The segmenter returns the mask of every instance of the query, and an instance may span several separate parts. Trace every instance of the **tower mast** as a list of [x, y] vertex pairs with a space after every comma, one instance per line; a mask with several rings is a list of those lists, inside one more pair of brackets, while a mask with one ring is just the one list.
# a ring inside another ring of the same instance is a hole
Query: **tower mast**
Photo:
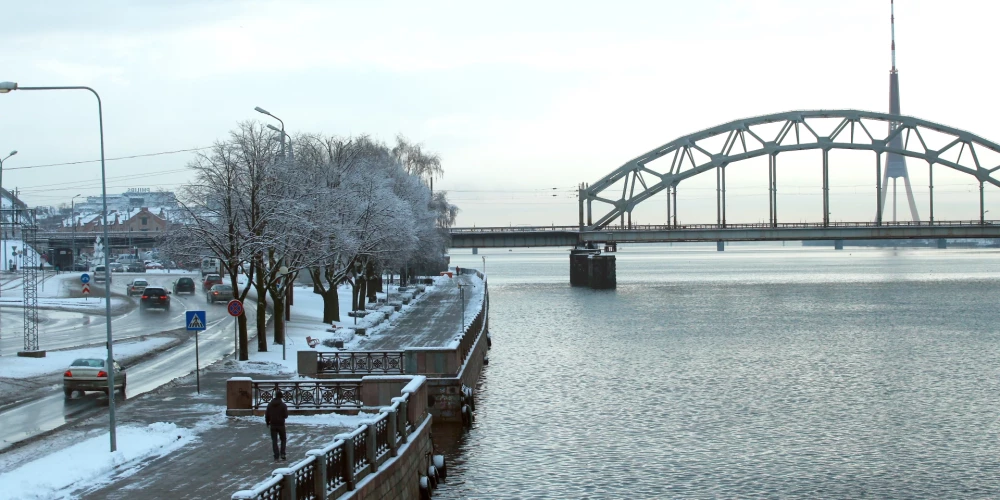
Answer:
[[[920, 221], [913, 195], [906, 164], [905, 157], [895, 152], [888, 152], [885, 170], [883, 174], [880, 205], [883, 208], [879, 211], [884, 214], [885, 204], [889, 179], [892, 178], [893, 222], [896, 222], [896, 181], [899, 177], [903, 179], [911, 215], [912, 221]], [[890, 73], [890, 94], [889, 113], [893, 115], [900, 115], [899, 82], [895, 59], [894, 0], [890, 0], [891, 10], [891, 59], [892, 65]], [[902, 135], [896, 135], [889, 142], [889, 147], [895, 149], [903, 149]], [[899, 127], [900, 123], [896, 121], [890, 121], [889, 126], [890, 135]]]

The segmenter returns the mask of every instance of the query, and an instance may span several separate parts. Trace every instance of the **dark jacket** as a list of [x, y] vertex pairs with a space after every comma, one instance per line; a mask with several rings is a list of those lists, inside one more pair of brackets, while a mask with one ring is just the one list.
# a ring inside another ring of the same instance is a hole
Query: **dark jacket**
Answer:
[[288, 412], [286, 404], [281, 399], [276, 397], [267, 406], [265, 414], [265, 423], [269, 426], [273, 425], [274, 426], [281, 427], [285, 425], [285, 421], [288, 416]]

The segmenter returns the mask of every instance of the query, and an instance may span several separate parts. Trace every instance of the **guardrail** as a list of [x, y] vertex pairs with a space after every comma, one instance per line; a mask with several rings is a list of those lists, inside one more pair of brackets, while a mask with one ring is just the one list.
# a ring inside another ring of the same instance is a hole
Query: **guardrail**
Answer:
[[[426, 379], [418, 376], [404, 386], [399, 397], [393, 397], [391, 405], [380, 408], [378, 416], [364, 422], [353, 431], [334, 436], [334, 440], [325, 447], [308, 451], [305, 458], [285, 468], [274, 469], [271, 477], [251, 489], [238, 491], [230, 497], [235, 500], [319, 499], [336, 498], [351, 490], [365, 477], [376, 472], [383, 463], [398, 455], [399, 448], [406, 442], [413, 431], [426, 416], [419, 406], [413, 408], [413, 398], [418, 397]], [[273, 384], [272, 380], [260, 384]], [[324, 384], [336, 383], [324, 380]]]
[[361, 381], [308, 381], [286, 380], [267, 380], [265, 381], [253, 381], [253, 397], [252, 410], [259, 410], [267, 405], [275, 396], [275, 391], [279, 389], [282, 393], [282, 399], [288, 406], [298, 409], [354, 409], [362, 407], [361, 392]]
[[[957, 221], [883, 221], [879, 223], [872, 221], [850, 222], [786, 222], [773, 224], [766, 222], [754, 223], [698, 224], [610, 225], [595, 229], [584, 227], [582, 232], [623, 231], [697, 230], [736, 229], [760, 229], [831, 228], [916, 227], [955, 226], [959, 227], [1000, 225], [1000, 220], [959, 220]], [[527, 226], [499, 227], [463, 227], [450, 228], [449, 232], [453, 234], [501, 233], [546, 232], [581, 232], [580, 226]]]

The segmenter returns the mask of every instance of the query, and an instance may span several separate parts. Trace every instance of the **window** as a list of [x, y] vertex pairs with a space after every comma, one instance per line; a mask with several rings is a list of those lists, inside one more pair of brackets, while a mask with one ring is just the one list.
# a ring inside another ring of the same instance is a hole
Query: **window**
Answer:
[[146, 217], [142, 217], [141, 220], [141, 225], [146, 226], [148, 221], [148, 218]]

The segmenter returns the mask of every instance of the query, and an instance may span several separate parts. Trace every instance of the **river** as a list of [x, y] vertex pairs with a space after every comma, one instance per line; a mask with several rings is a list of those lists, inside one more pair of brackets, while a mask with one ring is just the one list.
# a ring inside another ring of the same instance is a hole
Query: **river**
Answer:
[[434, 493], [436, 498], [947, 498], [1000, 496], [1000, 342], [997, 304], [1000, 293], [1000, 249], [902, 249], [807, 247], [788, 245], [730, 245], [721, 253], [712, 245], [634, 245], [619, 247], [615, 291], [570, 287], [567, 249], [453, 250], [451, 264], [483, 269], [483, 255], [489, 280], [493, 347], [478, 390], [476, 422], [456, 442], [445, 434], [437, 440], [448, 460], [448, 483]]

